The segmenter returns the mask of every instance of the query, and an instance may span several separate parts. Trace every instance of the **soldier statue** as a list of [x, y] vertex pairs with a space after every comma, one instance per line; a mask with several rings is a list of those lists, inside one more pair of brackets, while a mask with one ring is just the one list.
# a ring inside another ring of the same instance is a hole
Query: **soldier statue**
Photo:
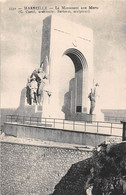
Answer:
[[96, 100], [96, 87], [100, 86], [98, 85], [100, 84], [96, 83], [93, 91], [92, 88], [90, 93], [89, 93], [88, 97], [90, 101], [90, 109], [89, 114], [93, 114], [95, 106]]
[[49, 73], [48, 68], [49, 64], [48, 66], [48, 60], [47, 55], [45, 60], [46, 62], [46, 66], [47, 64], [46, 69], [47, 69], [46, 72], [43, 70], [43, 65], [42, 63], [41, 67], [34, 70], [31, 75], [28, 79], [26, 87], [26, 93], [27, 103], [30, 105], [36, 104], [41, 105], [43, 104], [44, 98], [44, 92], [46, 92], [49, 98], [51, 96], [51, 92], [47, 89], [46, 85], [49, 85], [47, 84]]
[[31, 83], [31, 79], [30, 76], [27, 80], [26, 90], [26, 94], [27, 102], [30, 106], [31, 104], [31, 88], [30, 90]]
[[37, 104], [37, 86], [38, 88], [36, 78], [33, 74], [33, 78], [32, 76], [31, 81], [29, 88], [30, 86], [30, 91], [31, 101], [31, 105], [36, 104]]

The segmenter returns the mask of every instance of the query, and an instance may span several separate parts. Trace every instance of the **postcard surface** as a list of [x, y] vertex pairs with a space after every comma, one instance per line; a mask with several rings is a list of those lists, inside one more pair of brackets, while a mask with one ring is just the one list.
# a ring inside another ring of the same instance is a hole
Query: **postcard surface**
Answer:
[[[54, 191], [54, 195], [79, 195], [84, 193], [88, 194], [99, 194], [101, 191], [94, 192], [94, 172], [98, 170], [96, 164], [92, 167], [92, 153], [94, 159], [99, 162], [98, 152], [102, 151], [101, 156], [105, 152], [112, 151], [113, 154], [117, 152], [120, 156], [121, 162], [125, 164], [125, 146], [120, 145], [114, 148], [110, 148], [102, 143], [117, 143], [122, 141], [122, 134], [125, 139], [126, 103], [126, 1], [120, 0], [99, 1], [101, 0], [86, 0], [36, 0], [32, 1], [28, 0], [4, 0], [0, 2], [1, 8], [1, 79], [1, 131], [0, 135], [1, 143], [1, 162], [2, 194], [27, 195], [51, 195]], [[109, 192], [115, 188], [113, 182], [117, 183], [121, 186], [122, 194], [126, 194], [125, 183], [125, 176], [123, 174], [114, 180], [114, 174], [110, 180], [99, 180], [99, 186], [103, 184], [102, 192], [107, 195], [106, 186], [108, 185]], [[89, 168], [89, 178], [87, 182], [85, 179], [85, 174]], [[95, 154], [92, 152], [95, 146], [97, 149]], [[116, 157], [112, 157], [113, 163]], [[106, 157], [107, 160], [111, 155]], [[68, 175], [64, 176], [68, 171]], [[112, 183], [110, 187], [108, 183]]]

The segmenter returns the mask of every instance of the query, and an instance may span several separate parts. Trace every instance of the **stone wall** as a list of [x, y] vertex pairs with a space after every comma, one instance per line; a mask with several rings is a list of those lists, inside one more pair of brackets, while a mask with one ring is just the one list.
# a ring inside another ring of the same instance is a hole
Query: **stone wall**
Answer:
[[126, 142], [119, 142], [121, 143], [113, 144], [103, 144], [96, 148], [93, 152], [93, 153], [92, 157], [80, 162], [73, 164], [66, 174], [55, 187], [55, 192], [51, 195], [126, 195]]
[[91, 156], [92, 152], [86, 148], [79, 146], [81, 148], [75, 147], [71, 147], [70, 145], [65, 147], [65, 144], [61, 146], [55, 145], [51, 143], [44, 144], [30, 144], [33, 142], [28, 143], [24, 143], [18, 142], [18, 138], [13, 138], [17, 142], [2, 140], [1, 145], [1, 164], [2, 188], [1, 194], [3, 195], [7, 194], [8, 195], [23, 195], [21, 194], [30, 195], [48, 195], [54, 191], [54, 187], [66, 173], [72, 164], [85, 159]]
[[[39, 139], [42, 141], [50, 141], [62, 143], [76, 144], [92, 146], [94, 147], [102, 143], [112, 136], [106, 132], [106, 134], [97, 133], [81, 131], [77, 130], [73, 130], [49, 128], [45, 128], [40, 126], [32, 125], [9, 123], [9, 122], [4, 124], [4, 133], [7, 135], [16, 136], [14, 137], [22, 138]], [[115, 136], [113, 137], [117, 137], [119, 136]]]

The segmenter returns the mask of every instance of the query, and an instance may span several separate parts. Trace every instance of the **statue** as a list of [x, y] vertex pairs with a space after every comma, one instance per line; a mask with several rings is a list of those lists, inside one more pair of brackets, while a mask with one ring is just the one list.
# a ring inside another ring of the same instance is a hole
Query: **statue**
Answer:
[[26, 94], [27, 102], [30, 106], [31, 104], [31, 91], [30, 87], [31, 79], [29, 77], [27, 80], [26, 90]]
[[33, 74], [33, 77], [31, 79], [30, 86], [29, 84], [30, 90], [31, 104], [32, 106], [34, 103], [37, 104], [37, 83], [36, 78]]
[[92, 88], [91, 91], [89, 95], [88, 96], [89, 100], [90, 98], [90, 110], [89, 114], [93, 114], [93, 113], [95, 106], [95, 95], [92, 91]]
[[44, 78], [45, 80], [46, 78], [45, 72], [41, 69], [43, 68], [39, 68], [38, 70], [37, 77], [38, 87], [37, 92], [37, 96], [38, 104], [41, 105], [43, 104], [44, 99], [44, 95], [43, 90], [45, 86]]
[[94, 88], [94, 92], [91, 88], [91, 91], [88, 96], [88, 97], [90, 100], [90, 109], [89, 114], [93, 114], [95, 106], [96, 98], [96, 87], [100, 86], [98, 85], [100, 84], [96, 83]]
[[[26, 93], [27, 103], [30, 105], [36, 104], [37, 105], [42, 105], [44, 100], [44, 93], [45, 91], [50, 99], [51, 93], [48, 89], [44, 89], [46, 86], [49, 74], [49, 72], [47, 69], [46, 72], [42, 69], [44, 68], [43, 62], [41, 66], [41, 67], [34, 70], [31, 75], [28, 79], [26, 87]], [[48, 59], [46, 55], [46, 60], [45, 58], [46, 64], [48, 61]], [[46, 67], [48, 70], [48, 64], [45, 65], [47, 65]]]

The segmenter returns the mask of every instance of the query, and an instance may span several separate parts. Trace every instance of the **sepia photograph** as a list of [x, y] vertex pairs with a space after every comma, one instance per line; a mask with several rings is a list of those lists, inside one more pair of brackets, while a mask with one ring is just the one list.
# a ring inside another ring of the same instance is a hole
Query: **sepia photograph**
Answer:
[[126, 195], [126, 4], [125, 0], [111, 0], [107, 1], [93, 0], [30, 0], [3, 0], [0, 2], [1, 20], [1, 31], [0, 50], [1, 58], [0, 62], [1, 66], [0, 73], [1, 78], [0, 91], [0, 184], [0, 195]]

